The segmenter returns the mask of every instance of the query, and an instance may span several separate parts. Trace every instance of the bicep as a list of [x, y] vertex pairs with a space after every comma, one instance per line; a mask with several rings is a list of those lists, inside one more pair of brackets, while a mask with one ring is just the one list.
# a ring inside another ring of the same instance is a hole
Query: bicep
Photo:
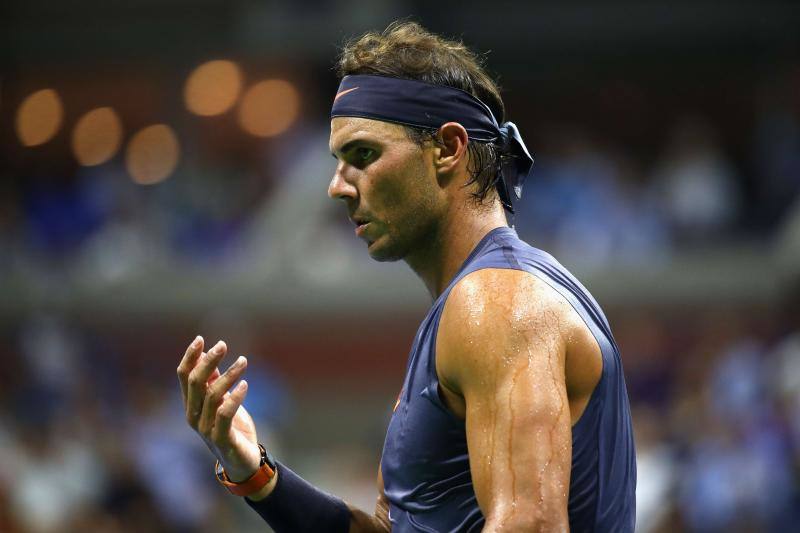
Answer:
[[442, 316], [437, 341], [437, 371], [444, 386], [463, 397], [466, 408], [466, 429], [472, 478], [478, 502], [486, 519], [487, 531], [500, 524], [514, 529], [559, 531], [567, 528], [567, 504], [571, 463], [571, 417], [565, 377], [565, 344], [563, 330], [568, 309], [552, 290], [528, 274], [517, 271], [484, 271], [467, 276], [451, 293]]
[[486, 375], [487, 385], [463, 388], [466, 406], [466, 428], [472, 477], [477, 499], [489, 525], [513, 524], [530, 519], [540, 519], [551, 525], [565, 522], [571, 463], [571, 432], [569, 406], [563, 376], [558, 370], [558, 354], [531, 353], [529, 357], [516, 358], [512, 363], [498, 365]]

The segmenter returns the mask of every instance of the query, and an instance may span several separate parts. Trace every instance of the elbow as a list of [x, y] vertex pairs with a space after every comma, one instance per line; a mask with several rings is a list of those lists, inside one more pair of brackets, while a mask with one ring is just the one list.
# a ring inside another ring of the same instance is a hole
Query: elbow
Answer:
[[569, 527], [566, 516], [554, 516], [535, 509], [514, 509], [509, 513], [499, 516], [487, 517], [482, 533], [518, 532], [545, 533], [569, 533]]

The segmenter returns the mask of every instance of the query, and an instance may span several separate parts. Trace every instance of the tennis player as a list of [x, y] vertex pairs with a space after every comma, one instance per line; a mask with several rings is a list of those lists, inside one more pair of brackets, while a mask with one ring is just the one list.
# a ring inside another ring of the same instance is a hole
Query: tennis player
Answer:
[[473, 53], [457, 42], [446, 40], [412, 23], [401, 23], [346, 44], [339, 62], [341, 84], [332, 104], [330, 148], [338, 163], [327, 192], [344, 205], [371, 257], [379, 261], [405, 260], [425, 284], [434, 301], [414, 340], [402, 389], [390, 421], [378, 473], [378, 497], [375, 512], [364, 512], [310, 485], [259, 445], [253, 421], [242, 406], [248, 384], [241, 378], [248, 362], [241, 356], [221, 374], [217, 367], [228, 349], [221, 340], [206, 353], [200, 336], [188, 348], [177, 370], [189, 421], [217, 458], [217, 478], [233, 493], [239, 495], [278, 532], [388, 532], [561, 531], [625, 533], [634, 531], [636, 470], [630, 413], [619, 352], [603, 312], [587, 290], [550, 255], [521, 241], [506, 221], [533, 162], [514, 123], [504, 121], [504, 107], [498, 90]]

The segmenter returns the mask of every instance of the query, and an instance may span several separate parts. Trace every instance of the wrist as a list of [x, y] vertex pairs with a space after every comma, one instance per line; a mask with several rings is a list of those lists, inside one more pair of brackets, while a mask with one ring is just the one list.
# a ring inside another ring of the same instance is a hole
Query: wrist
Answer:
[[261, 444], [256, 443], [252, 450], [248, 445], [248, 449], [236, 452], [232, 449], [227, 450], [227, 454], [223, 452], [219, 461], [224, 471], [226, 480], [237, 484], [242, 483], [251, 478], [265, 464], [267, 455], [266, 451]]
[[233, 480], [217, 460], [215, 467], [215, 472], [218, 482], [226, 487], [228, 491], [237, 496], [254, 497], [262, 498], [269, 494], [276, 481], [276, 462], [260, 443], [258, 447], [261, 453], [261, 459], [259, 467], [251, 474], [246, 477], [237, 472]]
[[275, 473], [271, 480], [260, 490], [250, 495], [246, 496], [247, 499], [254, 502], [260, 501], [268, 497], [274, 490], [278, 480], [279, 472], [276, 467]]
[[222, 467], [225, 473], [227, 481], [237, 484], [243, 483], [256, 474], [261, 466], [261, 464], [257, 464], [249, 468], [238, 468], [227, 466]]

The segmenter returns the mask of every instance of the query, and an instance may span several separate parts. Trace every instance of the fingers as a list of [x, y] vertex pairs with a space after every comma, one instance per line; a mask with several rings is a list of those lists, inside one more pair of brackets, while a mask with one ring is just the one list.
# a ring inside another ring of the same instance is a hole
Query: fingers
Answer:
[[208, 385], [208, 381], [221, 360], [227, 351], [227, 347], [223, 341], [219, 341], [212, 349], [200, 356], [195, 367], [190, 371], [187, 381], [187, 389], [186, 412], [187, 421], [191, 427], [197, 429], [197, 424], [200, 417]]
[[242, 379], [230, 393], [225, 395], [222, 404], [217, 410], [211, 437], [213, 442], [220, 443], [228, 440], [233, 419], [244, 400], [248, 389], [248, 385], [246, 381]]
[[197, 336], [187, 348], [177, 368], [177, 373], [181, 389], [182, 397], [185, 404], [187, 397], [188, 378], [190, 373], [195, 366], [198, 358], [202, 352], [204, 342], [202, 336]]
[[219, 370], [218, 367], [216, 367], [207, 381], [207, 385], [210, 386], [221, 375]]
[[200, 433], [204, 435], [209, 435], [214, 425], [218, 409], [223, 401], [223, 397], [228, 390], [242, 374], [246, 368], [247, 364], [247, 359], [241, 355], [228, 369], [209, 385], [206, 394], [197, 428]]

